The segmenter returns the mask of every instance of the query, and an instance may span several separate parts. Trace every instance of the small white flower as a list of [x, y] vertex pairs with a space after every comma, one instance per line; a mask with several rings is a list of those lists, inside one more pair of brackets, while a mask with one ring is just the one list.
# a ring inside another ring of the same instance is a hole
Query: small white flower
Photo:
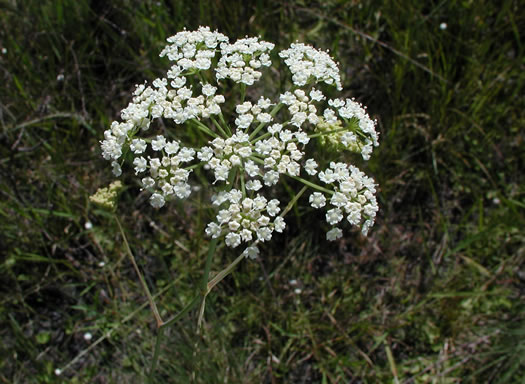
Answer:
[[[177, 89], [182, 87], [185, 85], [186, 81], [186, 77], [182, 77], [176, 77], [170, 84], [172, 87]], [[171, 76], [170, 76], [170, 72], [168, 72], [168, 77], [170, 77], [174, 75], [171, 72]]]
[[267, 241], [271, 240], [272, 234], [272, 230], [267, 227], [263, 227], [256, 230], [257, 237], [259, 241]]
[[212, 158], [213, 154], [213, 150], [209, 147], [205, 146], [204, 148], [203, 146], [197, 154], [197, 158], [202, 161], [205, 162], [209, 161]]
[[88, 221], [84, 224], [84, 228], [87, 230], [91, 230], [93, 228], [93, 224], [89, 221]]
[[161, 167], [161, 163], [160, 159], [156, 158], [151, 159], [150, 157], [150, 169], [155, 171], [156, 172], [159, 170], [157, 169]]
[[266, 208], [267, 203], [267, 199], [263, 196], [258, 195], [253, 201], [254, 201], [254, 209], [261, 211]]
[[246, 183], [246, 189], [256, 191], [260, 190], [262, 187], [262, 185], [260, 181], [258, 180], [251, 180]]
[[219, 211], [217, 216], [216, 216], [219, 223], [223, 224], [228, 222], [231, 218], [231, 212], [225, 209]]
[[275, 171], [271, 170], [267, 172], [266, 172], [263, 178], [265, 186], [272, 186], [276, 184], [278, 182], [279, 178], [279, 173]]
[[286, 224], [284, 220], [281, 216], [278, 216], [274, 221], [274, 228], [276, 232], [282, 233], [286, 226]]
[[244, 115], [240, 115], [235, 121], [235, 123], [239, 128], [244, 129], [248, 128], [253, 121], [254, 118], [253, 115], [249, 114], [242, 114]]
[[60, 376], [62, 374], [62, 370], [58, 368], [57, 367], [54, 371], [54, 372], [56, 376]]
[[310, 98], [315, 101], [321, 101], [325, 99], [325, 97], [322, 92], [314, 88], [313, 88], [310, 93]]
[[253, 161], [249, 160], [244, 164], [245, 171], [250, 177], [254, 177], [258, 175], [259, 173], [259, 168]]
[[177, 153], [180, 147], [180, 145], [177, 141], [173, 141], [168, 143], [167, 143], [164, 148], [165, 152], [169, 155]]
[[262, 227], [268, 226], [268, 225], [270, 222], [270, 220], [268, 216], [264, 216], [264, 215], [257, 219], [257, 223]]
[[205, 230], [205, 233], [215, 239], [216, 238], [218, 238], [221, 234], [221, 227], [214, 222], [210, 222], [207, 226]]
[[178, 159], [182, 162], [189, 162], [193, 160], [195, 155], [195, 150], [191, 148], [183, 147], [179, 152], [177, 156]]
[[305, 171], [310, 175], [314, 175], [317, 173], [317, 169], [318, 165], [313, 159], [308, 159], [305, 164]]
[[85, 332], [83, 336], [84, 340], [89, 341], [92, 339], [92, 334], [89, 332]]
[[334, 241], [342, 237], [342, 230], [336, 227], [331, 230], [327, 232], [326, 237], [328, 241]]
[[313, 208], [320, 208], [326, 205], [326, 199], [325, 197], [322, 193], [318, 192], [315, 192], [310, 195], [309, 200], [310, 203]]
[[232, 189], [229, 193], [229, 201], [233, 204], [238, 204], [240, 203], [243, 196], [242, 191], [236, 189]]
[[284, 130], [279, 133], [279, 137], [281, 141], [285, 142], [285, 143], [293, 139], [293, 135], [291, 131], [286, 129], [287, 130]]
[[241, 164], [241, 160], [240, 157], [235, 154], [233, 154], [230, 158], [229, 160], [232, 166], [237, 166]]
[[252, 240], [253, 234], [252, 236], [252, 231], [251, 231], [247, 229], [242, 229], [244, 230], [241, 230], [240, 234], [242, 241], [243, 241], [247, 242]]
[[277, 215], [280, 211], [279, 204], [280, 204], [279, 200], [275, 199], [273, 199], [269, 201], [266, 210], [267, 208], [267, 213], [272, 217]]
[[242, 254], [246, 257], [249, 258], [254, 259], [258, 257], [259, 252], [258, 248], [254, 246], [250, 246], [244, 250]]
[[306, 133], [301, 131], [300, 132], [296, 132], [294, 135], [298, 142], [304, 145], [308, 144], [310, 140], [310, 139]]
[[210, 97], [214, 95], [215, 95], [217, 88], [211, 85], [212, 84], [207, 84], [202, 87], [202, 92], [205, 96]]
[[440, 27], [441, 30], [446, 30], [448, 26], [447, 23], [443, 22], [442, 22], [439, 27]]
[[269, 123], [271, 120], [272, 122], [272, 116], [268, 113], [266, 113], [262, 112], [264, 113], [259, 113], [257, 116], [257, 120], [262, 123]]
[[133, 164], [135, 167], [135, 173], [137, 174], [145, 171], [147, 167], [147, 160], [143, 157], [138, 157], [134, 159]]
[[147, 145], [144, 139], [133, 139], [130, 145], [130, 149], [136, 154], [140, 154], [144, 152], [146, 149]]
[[300, 172], [300, 167], [299, 163], [293, 161], [286, 165], [286, 171], [289, 175], [294, 176], [298, 176]]
[[331, 199], [330, 202], [333, 205], [337, 207], [342, 207], [346, 205], [348, 201], [348, 199], [343, 193], [337, 192], [333, 194]]
[[236, 106], [236, 112], [241, 115], [243, 114], [247, 114], [251, 109], [252, 108], [252, 104], [248, 101]]
[[266, 109], [270, 107], [272, 104], [270, 99], [268, 98], [264, 98], [262, 95], [261, 97], [258, 101], [257, 105], [262, 109]]
[[283, 104], [287, 105], [291, 105], [295, 103], [297, 99], [296, 98], [292, 93], [288, 91], [281, 95], [280, 96], [280, 100]]
[[172, 185], [168, 183], [164, 183], [161, 188], [162, 191], [164, 196], [168, 196], [172, 194], [173, 194], [173, 187]]
[[281, 131], [282, 127], [282, 125], [280, 124], [273, 124], [272, 126], [268, 127], [268, 132], [272, 134], [272, 135]]
[[331, 225], [333, 225], [341, 221], [343, 217], [343, 216], [340, 209], [336, 208], [329, 210], [326, 214], [326, 221]]
[[159, 208], [163, 207], [165, 203], [164, 196], [158, 193], [154, 193], [150, 198], [150, 204], [155, 208]]
[[153, 178], [149, 177], [146, 177], [141, 180], [144, 188], [152, 188], [155, 184], [155, 182]]
[[152, 149], [155, 151], [161, 151], [164, 147], [166, 144], [166, 140], [164, 136], [160, 135], [159, 135], [155, 138], [157, 139], [152, 140], [151, 145], [152, 143]]
[[226, 245], [232, 248], [234, 248], [241, 244], [241, 239], [240, 235], [236, 233], [231, 232], [226, 235], [225, 240]]
[[327, 184], [330, 184], [336, 181], [336, 178], [333, 171], [334, 170], [328, 169], [325, 171], [323, 171], [319, 172], [318, 176], [321, 181]]

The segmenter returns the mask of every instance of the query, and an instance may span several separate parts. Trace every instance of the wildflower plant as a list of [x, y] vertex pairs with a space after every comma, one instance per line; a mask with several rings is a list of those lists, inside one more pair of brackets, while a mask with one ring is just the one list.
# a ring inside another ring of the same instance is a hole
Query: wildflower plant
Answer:
[[[167, 39], [168, 44], [159, 55], [172, 63], [164, 77], [136, 86], [131, 103], [121, 111], [121, 121], [115, 121], [105, 133], [101, 145], [103, 157], [111, 163], [115, 176], [120, 176], [124, 170], [132, 170], [140, 180], [141, 188], [149, 193], [149, 203], [159, 210], [172, 200], [188, 198], [195, 187], [212, 188], [211, 204], [215, 209], [215, 215], [204, 230], [211, 241], [203, 282], [206, 293], [232, 270], [236, 263], [245, 257], [254, 258], [260, 254], [260, 245], [286, 229], [284, 215], [304, 192], [309, 191], [308, 202], [311, 207], [324, 211], [327, 225], [326, 239], [333, 241], [342, 237], [344, 228], [350, 225], [359, 227], [365, 236], [373, 224], [378, 208], [374, 181], [355, 166], [344, 162], [344, 151], [357, 152], [367, 161], [378, 142], [375, 121], [371, 120], [364, 107], [353, 99], [329, 99], [324, 92], [330, 86], [342, 91], [339, 67], [328, 53], [297, 42], [277, 54], [291, 74], [290, 88], [276, 97], [254, 96], [258, 92], [252, 90], [264, 75], [271, 76], [273, 44], [254, 37], [241, 39], [231, 44], [228, 37], [207, 27], [201, 27], [196, 31], [182, 31]], [[208, 282], [211, 259], [218, 241], [223, 241], [230, 248], [239, 249], [239, 259]], [[285, 179], [293, 179], [304, 185], [292, 202], [284, 202], [272, 194]], [[172, 127], [161, 132], [153, 128], [153, 121], [159, 119], [173, 122]], [[197, 170], [209, 178], [209, 183], [202, 185], [202, 178], [191, 178]], [[198, 131], [191, 141], [186, 134], [189, 130]], [[158, 319], [159, 328], [171, 322]]]

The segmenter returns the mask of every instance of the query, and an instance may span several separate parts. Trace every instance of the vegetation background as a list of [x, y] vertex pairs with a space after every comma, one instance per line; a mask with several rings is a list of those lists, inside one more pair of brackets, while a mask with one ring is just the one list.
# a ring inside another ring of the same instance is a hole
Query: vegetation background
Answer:
[[[153, 351], [155, 324], [134, 271], [125, 256], [125, 247], [116, 223], [89, 203], [88, 197], [113, 179], [109, 166], [100, 156], [99, 143], [103, 132], [127, 104], [135, 84], [158, 77], [167, 69], [167, 62], [157, 57], [168, 36], [206, 24], [231, 38], [258, 35], [282, 49], [297, 40], [328, 50], [340, 61], [346, 97], [357, 97], [377, 120], [382, 142], [365, 169], [379, 183], [380, 214], [368, 238], [352, 232], [335, 244], [327, 244], [312, 212], [298, 209], [289, 219], [289, 230], [266, 247], [258, 262], [246, 261], [214, 290], [208, 301], [203, 332], [197, 335], [195, 312], [168, 330], [153, 382], [168, 383], [525, 383], [525, 368], [525, 55], [525, 8], [520, 0], [485, 1], [481, 0], [258, 1], [4, 0], [0, 2], [0, 383], [142, 383]], [[202, 233], [207, 219], [181, 203], [155, 212], [130, 176], [117, 210], [134, 251], [163, 315], [177, 313], [194, 293], [202, 271], [208, 240]], [[236, 256], [223, 249], [213, 268], [217, 272]]]

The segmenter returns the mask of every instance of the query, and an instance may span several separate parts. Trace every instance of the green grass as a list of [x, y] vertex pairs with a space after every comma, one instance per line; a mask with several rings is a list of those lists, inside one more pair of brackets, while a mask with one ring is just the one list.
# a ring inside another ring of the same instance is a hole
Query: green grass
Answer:
[[[309, 224], [318, 218], [300, 209], [290, 218], [287, 232], [265, 247], [259, 262], [244, 261], [208, 298], [203, 332], [196, 334], [196, 311], [167, 330], [154, 383], [240, 383], [522, 383], [525, 372], [523, 356], [525, 264], [525, 129], [525, 60], [524, 51], [525, 11], [519, 1], [488, 2], [458, 1], [255, 1], [241, 4], [212, 1], [0, 1], [0, 77], [0, 249], [0, 383], [143, 382], [154, 348], [155, 324], [114, 220], [89, 203], [89, 196], [113, 178], [98, 148], [103, 132], [129, 101], [134, 84], [158, 77], [167, 65], [158, 55], [168, 35], [207, 24], [233, 38], [258, 35], [282, 48], [297, 39], [331, 51], [341, 65], [346, 97], [356, 97], [379, 122], [381, 145], [364, 168], [379, 183], [380, 214], [367, 239], [352, 233], [336, 244], [325, 244], [324, 236]], [[208, 241], [202, 234], [208, 217], [187, 205], [175, 203], [160, 212], [152, 209], [132, 178], [127, 175], [118, 210], [132, 248], [164, 319], [178, 312], [195, 294], [203, 269]], [[212, 272], [218, 272], [238, 255], [220, 246]], [[197, 205], [205, 204], [205, 193], [191, 195]], [[53, 370], [67, 367], [59, 378]], [[94, 335], [90, 342], [83, 339], [86, 332]]]

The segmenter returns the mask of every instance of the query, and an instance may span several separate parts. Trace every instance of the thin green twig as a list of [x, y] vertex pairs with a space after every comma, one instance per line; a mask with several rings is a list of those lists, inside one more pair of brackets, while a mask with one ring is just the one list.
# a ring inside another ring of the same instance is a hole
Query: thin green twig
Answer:
[[129, 245], [128, 241], [122, 226], [116, 215], [115, 214], [115, 219], [118, 225], [121, 232], [128, 255], [139, 278], [143, 289], [146, 295], [151, 309], [153, 313], [157, 323], [157, 328], [162, 327], [163, 322], [158, 311], [154, 300], [152, 296], [145, 280], [142, 274], [139, 269], [132, 252]]

